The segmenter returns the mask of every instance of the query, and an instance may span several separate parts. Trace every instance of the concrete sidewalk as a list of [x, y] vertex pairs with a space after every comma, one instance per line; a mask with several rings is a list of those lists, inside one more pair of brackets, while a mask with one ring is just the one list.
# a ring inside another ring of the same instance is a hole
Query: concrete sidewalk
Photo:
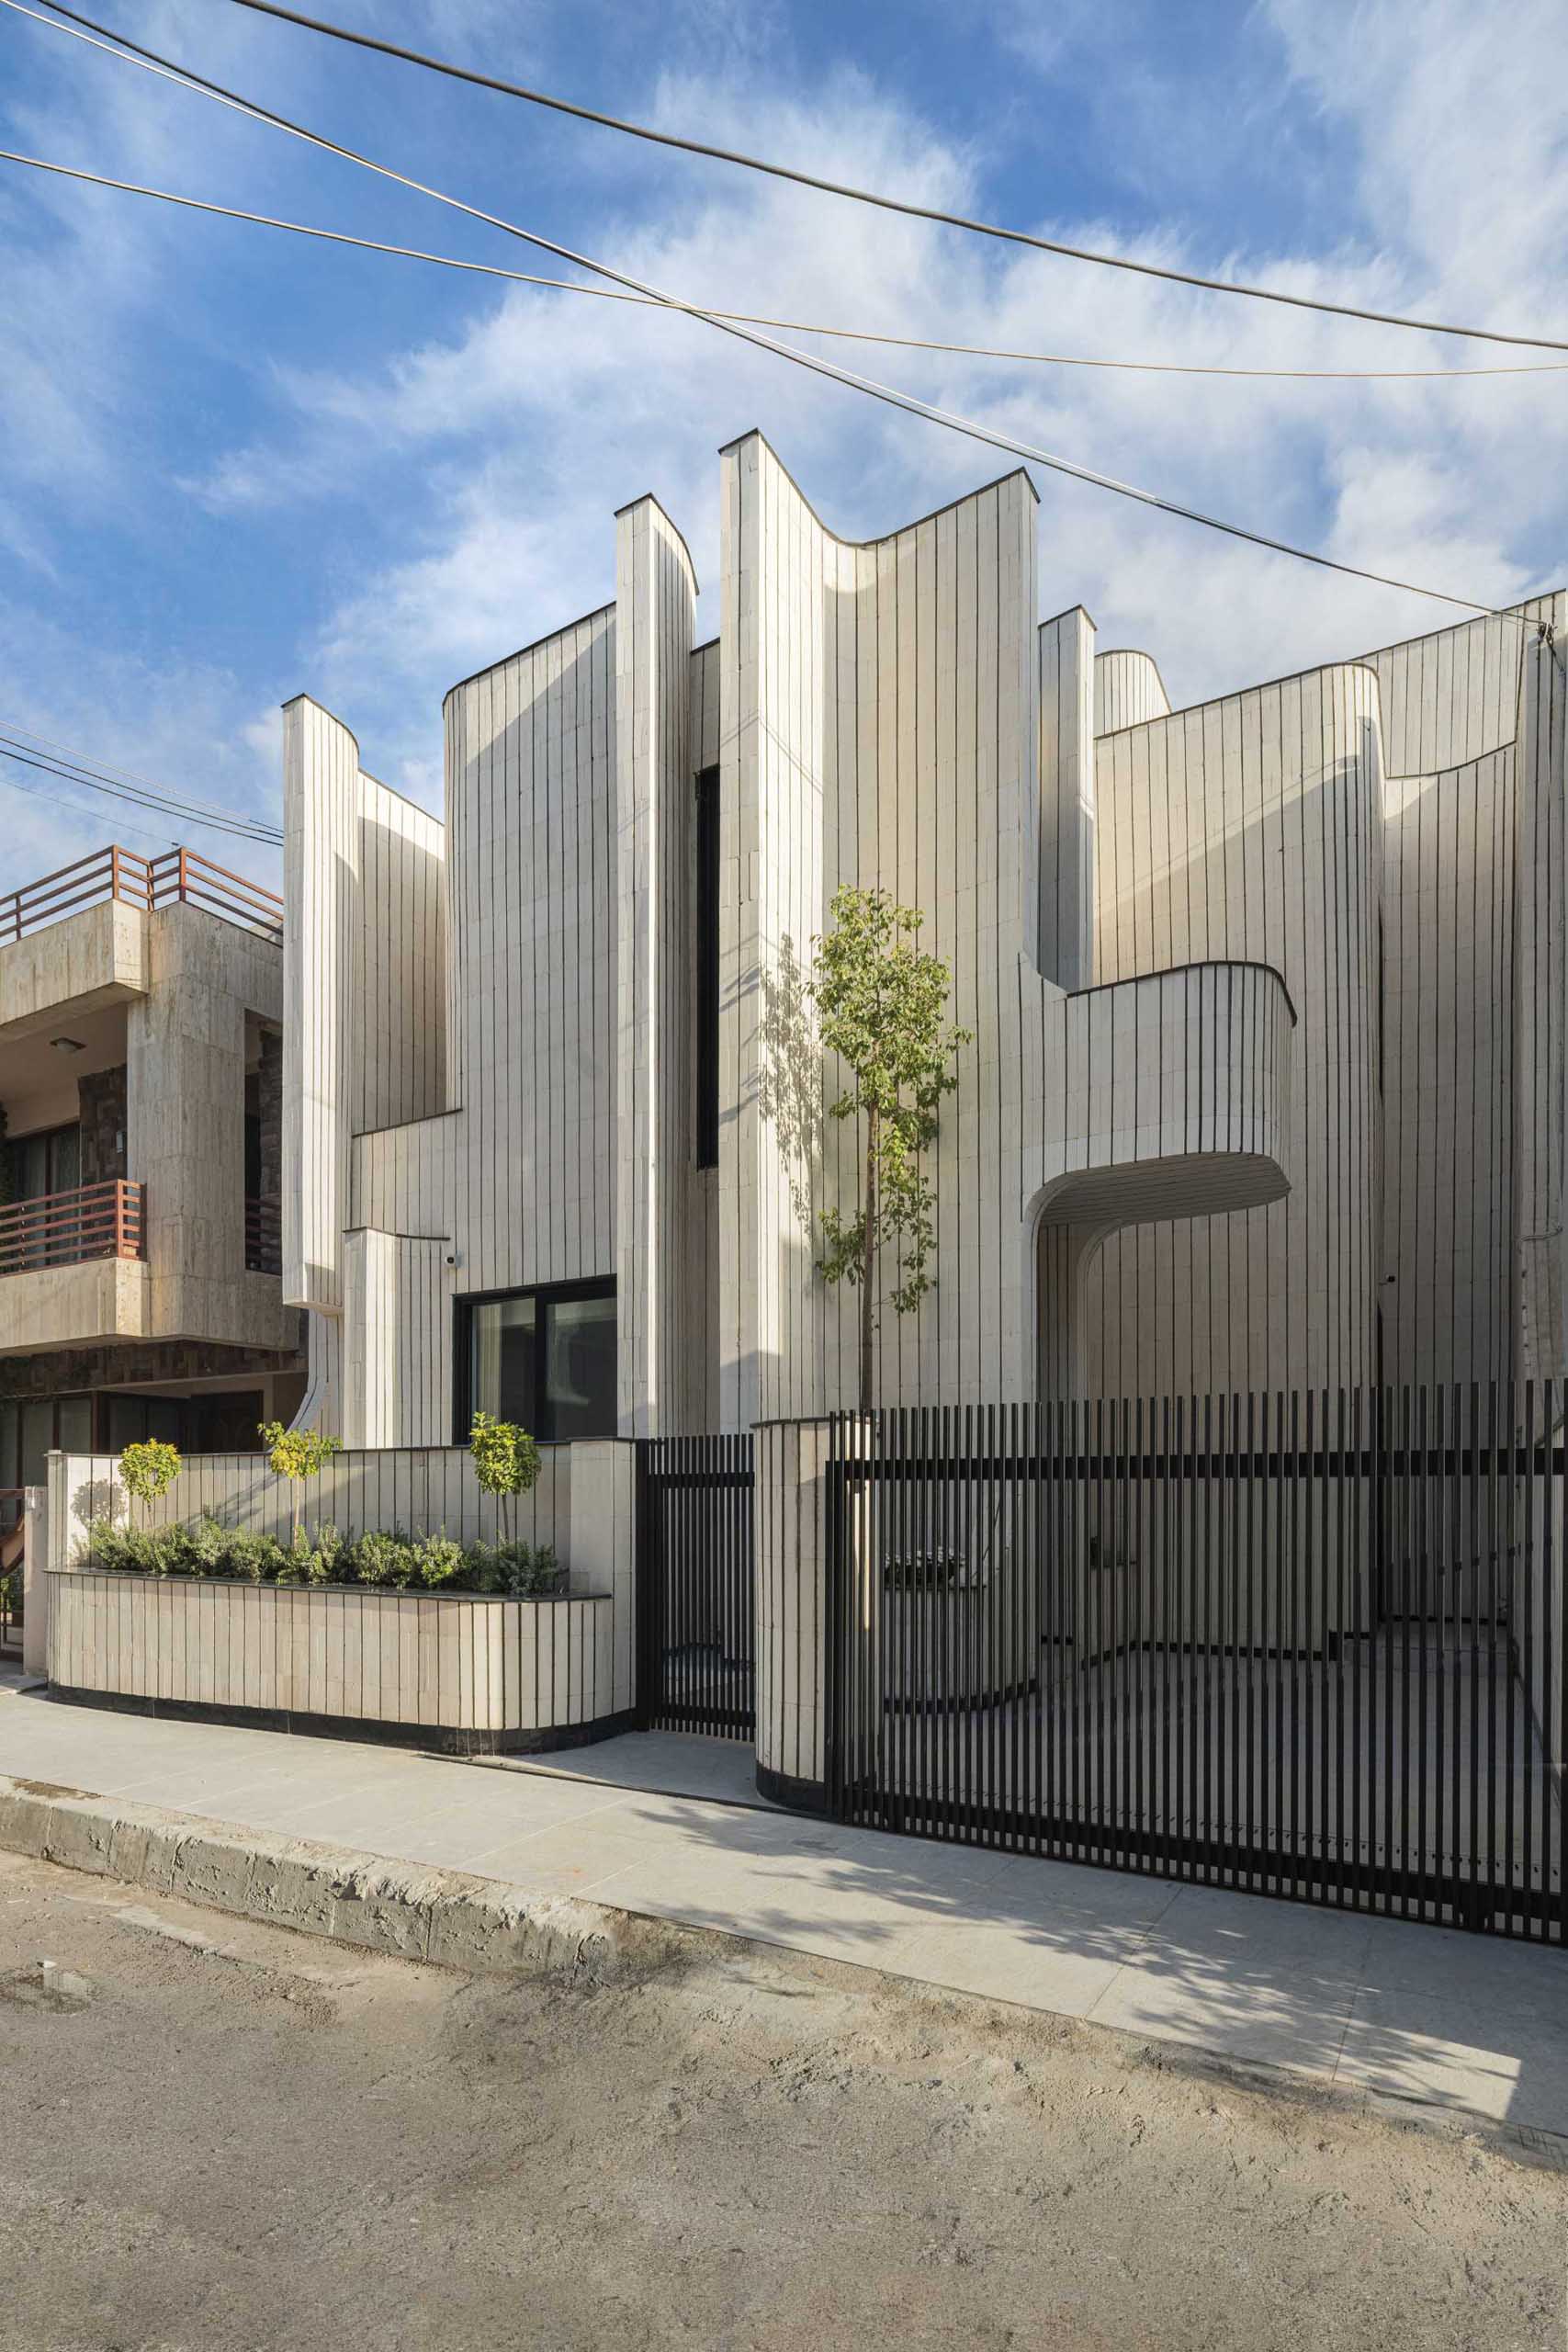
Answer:
[[181, 1721], [161, 1721], [59, 1703], [0, 1673], [0, 1773], [495, 1880], [529, 1895], [569, 1895], [698, 1928], [715, 1929], [1208, 2051], [1230, 2061], [1278, 2064], [1352, 2091], [1393, 2096], [1529, 2130], [1568, 2134], [1568, 1954], [1442, 1930], [818, 1823], [762, 1805], [755, 1796], [748, 1746], [647, 1734], [537, 1761], [464, 1762], [399, 1749]]

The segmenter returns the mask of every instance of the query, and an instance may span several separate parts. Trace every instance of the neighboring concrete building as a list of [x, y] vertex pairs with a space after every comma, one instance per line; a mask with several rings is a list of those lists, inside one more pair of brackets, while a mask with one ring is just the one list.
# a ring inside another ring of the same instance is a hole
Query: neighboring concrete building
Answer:
[[933, 1403], [1472, 1378], [1568, 1369], [1562, 1258], [1565, 699], [1562, 595], [1173, 713], [1150, 653], [1099, 650], [1081, 606], [1037, 623], [1035, 493], [1021, 469], [883, 539], [855, 546], [829, 532], [760, 435], [722, 452], [721, 631], [694, 646], [694, 574], [681, 534], [650, 497], [617, 515], [614, 601], [450, 691], [445, 826], [366, 776], [349, 730], [304, 697], [287, 708], [284, 1295], [310, 1310], [310, 1417], [358, 1446], [448, 1443], [477, 1404], [515, 1414], [547, 1437], [730, 1430], [852, 1402], [857, 1300], [815, 1272], [817, 1215], [855, 1198], [854, 1138], [832, 1121], [803, 980], [835, 887], [878, 882], [927, 913], [925, 939], [953, 965], [955, 1016], [975, 1030], [936, 1147], [937, 1284], [917, 1318], [882, 1318], [881, 1400]]
[[282, 904], [275, 896], [179, 849], [151, 860], [114, 848], [0, 899], [0, 1490], [42, 1483], [48, 1450], [113, 1452], [144, 1436], [168, 1437], [194, 1453], [254, 1447], [262, 1417], [292, 1418], [304, 1385], [300, 1315], [284, 1303], [278, 1272], [282, 1046]]

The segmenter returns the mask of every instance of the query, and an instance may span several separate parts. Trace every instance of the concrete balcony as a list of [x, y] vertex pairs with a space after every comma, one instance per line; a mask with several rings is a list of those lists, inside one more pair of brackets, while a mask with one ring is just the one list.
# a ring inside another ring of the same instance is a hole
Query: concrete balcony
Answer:
[[118, 1338], [141, 1338], [148, 1332], [149, 1271], [145, 1259], [145, 1188], [140, 1184], [111, 1182], [0, 1206], [0, 1326], [6, 1352], [18, 1353]]
[[1280, 1200], [1291, 1191], [1293, 1125], [1292, 1044], [1296, 1014], [1281, 976], [1264, 964], [1230, 962], [1190, 965], [1046, 1000], [1041, 1005], [1039, 1065], [1029, 1071], [1030, 1030], [1025, 1036], [1027, 1129], [1022, 1162], [1024, 1283], [1034, 1297], [1037, 1393], [1047, 1399], [1084, 1394], [1078, 1295], [1082, 1270], [1097, 1245], [1119, 1227], [1245, 1211]]
[[1096, 1227], [1203, 1216], [1265, 1204], [1289, 1193], [1292, 1178], [1292, 1035], [1297, 1016], [1282, 978], [1265, 964], [1228, 962], [1196, 964], [1112, 983], [1047, 1002], [1043, 1007], [1038, 1146], [1025, 1155], [1024, 1204], [1037, 1225]]
[[68, 1015], [76, 1018], [147, 995], [151, 987], [147, 917], [171, 905], [194, 906], [276, 944], [282, 936], [283, 907], [276, 895], [187, 850], [175, 849], [151, 860], [112, 845], [0, 898], [0, 1040], [25, 1037], [42, 1023]]

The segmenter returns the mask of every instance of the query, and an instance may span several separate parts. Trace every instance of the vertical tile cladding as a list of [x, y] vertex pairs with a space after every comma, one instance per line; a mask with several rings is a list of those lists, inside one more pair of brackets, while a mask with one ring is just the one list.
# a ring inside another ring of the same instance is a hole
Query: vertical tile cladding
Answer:
[[296, 1303], [335, 1313], [342, 1299], [341, 1236], [354, 1216], [350, 1177], [351, 1138], [363, 1132], [427, 1117], [445, 1107], [446, 1084], [446, 1023], [442, 988], [446, 952], [445, 829], [438, 820], [362, 772], [354, 735], [321, 707], [303, 695], [285, 706], [285, 864], [283, 1209], [284, 1295]]
[[612, 604], [452, 689], [446, 703], [453, 1135], [440, 1148], [451, 1170], [451, 1233], [460, 1291], [483, 1291], [602, 1275], [614, 1272], [616, 1170], [615, 609]]
[[953, 1016], [974, 1029], [936, 1145], [937, 1284], [917, 1317], [882, 1317], [880, 1359], [883, 1397], [996, 1396], [1016, 1386], [1016, 1172], [998, 1146], [1018, 1066], [1016, 966], [1038, 922], [1037, 663], [1034, 616], [1034, 492], [1018, 472], [885, 539], [856, 547], [828, 533], [761, 436], [752, 434], [723, 453], [723, 854], [722, 1097], [728, 1110], [720, 1143], [721, 1409], [725, 1426], [835, 1407], [854, 1396], [859, 1298], [848, 1288], [828, 1293], [814, 1272], [816, 1216], [829, 1202], [853, 1208], [859, 1178], [852, 1124], [827, 1119], [827, 1079], [813, 1046], [803, 982], [835, 888], [880, 885], [926, 916], [921, 943], [945, 956], [953, 971]]
[[692, 643], [696, 582], [684, 541], [655, 501], [645, 497], [617, 515], [615, 839], [616, 937], [615, 1265], [617, 1295], [618, 1421], [626, 1437], [687, 1426], [689, 1230], [697, 1208], [693, 1079], [693, 869]]
[[1085, 1268], [1086, 1371], [1092, 1385], [1109, 1395], [1337, 1384], [1373, 1376], [1377, 1179], [1377, 921], [1381, 888], [1382, 780], [1377, 680], [1367, 667], [1348, 663], [1306, 673], [1102, 738], [1097, 748], [1100, 831], [1098, 970], [1102, 982], [1191, 962], [1235, 958], [1269, 963], [1282, 975], [1300, 1015], [1292, 1055], [1295, 1181], [1289, 1197], [1247, 1211], [1132, 1227], [1108, 1237]]

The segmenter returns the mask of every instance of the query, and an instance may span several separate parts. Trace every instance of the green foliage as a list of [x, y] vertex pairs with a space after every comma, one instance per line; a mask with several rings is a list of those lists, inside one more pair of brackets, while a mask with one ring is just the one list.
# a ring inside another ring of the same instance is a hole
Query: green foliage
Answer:
[[530, 1490], [540, 1476], [541, 1461], [538, 1446], [530, 1433], [518, 1425], [500, 1420], [482, 1411], [475, 1411], [470, 1430], [469, 1450], [477, 1479], [484, 1491], [501, 1498]]
[[119, 1476], [128, 1493], [144, 1508], [162, 1498], [178, 1476], [182, 1464], [177, 1447], [164, 1441], [151, 1440], [126, 1446], [119, 1456]]
[[464, 1546], [441, 1532], [422, 1538], [415, 1545], [417, 1581], [426, 1589], [433, 1589], [457, 1585], [462, 1579], [466, 1563]]
[[564, 1577], [553, 1548], [517, 1543], [463, 1545], [442, 1531], [418, 1537], [400, 1531], [370, 1531], [351, 1544], [333, 1523], [296, 1529], [289, 1544], [250, 1528], [226, 1528], [210, 1516], [190, 1524], [149, 1531], [97, 1520], [89, 1530], [89, 1563], [95, 1569], [161, 1577], [224, 1578], [291, 1587], [357, 1586], [369, 1590], [480, 1593], [503, 1598], [535, 1598], [557, 1593]]
[[194, 1525], [179, 1531], [186, 1536], [191, 1557], [197, 1564], [191, 1572], [201, 1575], [218, 1575], [225, 1572], [225, 1563], [235, 1531], [226, 1530], [211, 1514], [204, 1514]]
[[412, 1578], [414, 1565], [412, 1542], [400, 1534], [375, 1531], [362, 1535], [353, 1549], [351, 1565], [355, 1581], [369, 1588], [404, 1589]]
[[132, 1526], [118, 1526], [105, 1518], [93, 1522], [89, 1532], [89, 1550], [93, 1566], [158, 1577], [205, 1572], [191, 1562], [188, 1531], [177, 1526], [152, 1530]]
[[310, 1430], [287, 1430], [279, 1420], [258, 1424], [258, 1430], [274, 1473], [291, 1481], [296, 1488], [293, 1526], [293, 1548], [298, 1554], [303, 1539], [302, 1512], [299, 1493], [304, 1481], [318, 1475], [329, 1460], [343, 1450], [341, 1439]]
[[228, 1531], [228, 1545], [217, 1572], [257, 1583], [277, 1581], [288, 1555], [275, 1536], [248, 1528]]
[[537, 1480], [542, 1465], [539, 1449], [533, 1436], [519, 1425], [502, 1421], [481, 1410], [473, 1413], [468, 1449], [480, 1489], [499, 1498], [508, 1539], [514, 1537], [513, 1509], [515, 1496], [531, 1489]]
[[536, 1598], [554, 1594], [561, 1590], [563, 1573], [552, 1545], [532, 1546], [521, 1542], [491, 1546], [479, 1544], [469, 1546], [466, 1557], [466, 1572], [475, 1591], [506, 1598]]
[[809, 993], [817, 1008], [821, 1046], [840, 1061], [850, 1081], [829, 1108], [829, 1117], [865, 1120], [860, 1208], [852, 1219], [832, 1208], [820, 1213], [825, 1250], [817, 1266], [826, 1281], [863, 1285], [862, 1406], [869, 1408], [871, 1337], [876, 1317], [875, 1282], [878, 1250], [886, 1242], [895, 1248], [897, 1282], [889, 1296], [897, 1315], [911, 1313], [932, 1285], [928, 1265], [934, 1244], [934, 1191], [923, 1170], [920, 1155], [937, 1134], [941, 1102], [958, 1083], [953, 1059], [975, 1033], [945, 1020], [953, 977], [944, 959], [919, 951], [915, 939], [925, 919], [919, 910], [898, 906], [886, 891], [844, 886], [831, 899], [832, 931], [816, 940]]
[[275, 1474], [298, 1483], [318, 1475], [328, 1460], [343, 1450], [341, 1439], [315, 1430], [291, 1430], [276, 1420], [259, 1425], [259, 1432]]

